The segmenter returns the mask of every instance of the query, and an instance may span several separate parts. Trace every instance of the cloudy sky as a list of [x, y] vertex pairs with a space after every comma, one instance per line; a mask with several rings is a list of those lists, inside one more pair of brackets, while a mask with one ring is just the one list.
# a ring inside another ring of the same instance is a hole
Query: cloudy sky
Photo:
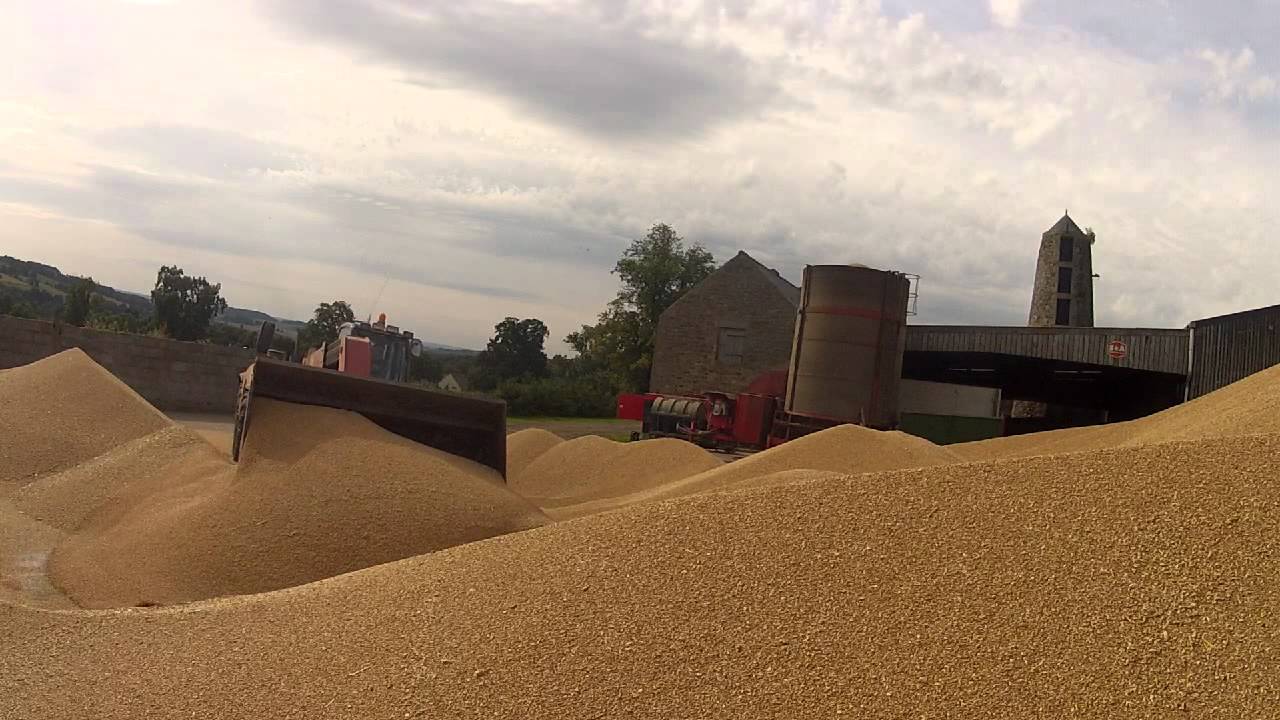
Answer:
[[581, 3], [563, 0], [474, 3], [380, 0], [0, 1], [0, 252], [50, 263], [120, 288], [147, 291], [161, 263], [219, 280], [231, 304], [302, 318], [320, 301], [345, 297], [361, 314], [381, 312], [434, 341], [479, 348], [502, 316], [540, 317], [551, 326], [553, 343], [594, 315], [617, 289], [609, 268], [629, 241], [664, 220], [723, 260], [742, 248], [795, 281], [805, 263], [859, 262], [923, 275], [919, 323], [1024, 323], [1038, 238], [1065, 210], [1098, 233], [1094, 257], [1099, 325], [1181, 326], [1193, 318], [1280, 302], [1280, 201], [1280, 4], [1275, 0], [941, 0], [701, 2], [692, 0]]

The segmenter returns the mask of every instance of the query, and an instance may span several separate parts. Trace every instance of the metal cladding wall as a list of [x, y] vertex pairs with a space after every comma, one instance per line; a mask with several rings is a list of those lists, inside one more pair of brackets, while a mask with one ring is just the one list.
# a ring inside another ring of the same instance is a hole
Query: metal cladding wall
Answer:
[[1213, 391], [1270, 367], [1280, 362], [1280, 305], [1194, 321], [1190, 324], [1191, 340], [1191, 364], [1187, 389], [1187, 400], [1192, 399]]
[[806, 266], [789, 367], [785, 408], [786, 412], [880, 427], [896, 427], [899, 417], [898, 404], [910, 280], [898, 273], [848, 265]]

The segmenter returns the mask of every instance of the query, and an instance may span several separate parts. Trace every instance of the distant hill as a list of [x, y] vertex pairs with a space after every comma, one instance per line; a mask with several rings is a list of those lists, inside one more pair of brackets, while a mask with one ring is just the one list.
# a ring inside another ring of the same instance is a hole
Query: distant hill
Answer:
[[229, 307], [224, 313], [216, 318], [218, 322], [248, 330], [257, 330], [263, 321], [274, 320], [276, 324], [276, 332], [291, 338], [295, 337], [300, 329], [305, 325], [305, 321], [277, 318], [257, 310]]
[[[27, 304], [36, 318], [52, 320], [59, 317], [67, 292], [80, 277], [63, 273], [57, 267], [0, 255], [0, 301]], [[245, 330], [256, 331], [264, 320], [275, 320], [278, 334], [294, 339], [305, 321], [275, 317], [259, 310], [229, 307], [215, 322]], [[112, 312], [126, 313], [148, 318], [154, 313], [149, 295], [119, 290], [99, 283], [95, 292], [109, 307]], [[469, 354], [477, 351], [424, 341], [423, 345], [434, 352]]]
[[456, 353], [457, 354], [477, 354], [481, 351], [440, 344], [431, 342], [423, 341], [424, 348], [442, 354]]
[[[58, 317], [69, 289], [81, 277], [62, 273], [57, 267], [0, 255], [0, 297], [28, 304], [40, 319], [54, 319]], [[148, 318], [154, 313], [150, 297], [139, 293], [119, 290], [99, 283], [94, 292], [117, 312], [128, 312]], [[215, 322], [246, 329], [256, 330], [264, 319], [274, 319], [269, 315], [257, 310], [229, 307], [225, 313], [215, 318]], [[290, 319], [276, 319], [278, 332], [293, 337], [304, 322]]]
[[[25, 302], [31, 306], [38, 317], [51, 319], [57, 316], [62, 307], [67, 291], [80, 278], [63, 274], [58, 268], [40, 263], [22, 260], [7, 256], [0, 256], [0, 297], [5, 297], [17, 302]], [[149, 298], [138, 294], [119, 291], [106, 286], [99, 286], [98, 293], [105, 303], [120, 311], [129, 311], [142, 315], [151, 315], [152, 306]]]

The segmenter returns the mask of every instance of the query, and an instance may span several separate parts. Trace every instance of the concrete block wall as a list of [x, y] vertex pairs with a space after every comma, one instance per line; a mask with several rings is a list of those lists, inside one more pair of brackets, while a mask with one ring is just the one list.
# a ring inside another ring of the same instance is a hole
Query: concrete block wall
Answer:
[[0, 316], [0, 368], [10, 368], [30, 363], [76, 346], [161, 410], [181, 412], [233, 413], [239, 373], [253, 361], [254, 355], [251, 350], [88, 329], [51, 322]]
[[[790, 356], [795, 324], [796, 304], [785, 297], [768, 275], [769, 271], [744, 253], [740, 253], [688, 292], [662, 314], [656, 331], [654, 359], [651, 375], [650, 392], [690, 395], [712, 390], [740, 392], [762, 372], [786, 369]], [[745, 331], [742, 362], [733, 366], [718, 362], [717, 346], [720, 327], [736, 327]]]

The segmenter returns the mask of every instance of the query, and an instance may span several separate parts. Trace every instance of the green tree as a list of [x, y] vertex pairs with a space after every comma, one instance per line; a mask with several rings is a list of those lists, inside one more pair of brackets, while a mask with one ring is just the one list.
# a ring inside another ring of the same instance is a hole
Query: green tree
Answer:
[[408, 381], [415, 382], [434, 384], [438, 383], [445, 373], [443, 363], [431, 353], [425, 350], [417, 357], [409, 356]]
[[137, 312], [126, 308], [118, 312], [113, 312], [107, 309], [106, 303], [99, 302], [100, 298], [95, 298], [91, 306], [89, 315], [85, 326], [95, 329], [136, 334], [149, 334], [154, 328], [154, 319], [143, 315]]
[[256, 342], [257, 332], [221, 322], [212, 322], [207, 333], [207, 339], [211, 344], [244, 348], [252, 348]]
[[648, 388], [657, 321], [662, 313], [687, 291], [715, 270], [713, 255], [696, 243], [686, 248], [684, 241], [669, 225], [661, 223], [653, 226], [645, 237], [634, 241], [624, 252], [613, 271], [621, 279], [622, 287], [594, 325], [586, 325], [566, 337], [565, 341], [576, 351], [587, 369], [601, 369], [612, 375], [619, 391], [640, 391]]
[[495, 334], [477, 360], [481, 377], [475, 378], [477, 386], [483, 389], [490, 389], [503, 380], [537, 377], [546, 375], [547, 359], [544, 349], [544, 342], [549, 333], [547, 326], [540, 320], [534, 318], [522, 319], [507, 317], [495, 326]]
[[181, 340], [198, 340], [206, 337], [212, 319], [227, 309], [227, 303], [220, 295], [220, 284], [209, 283], [204, 277], [187, 277], [183, 270], [175, 266], [162, 266], [158, 272], [156, 284], [151, 294], [157, 325], [167, 336]]
[[0, 295], [0, 315], [7, 315], [20, 318], [34, 319], [38, 316], [35, 308], [27, 301], [20, 299], [15, 299], [4, 295]]
[[96, 283], [90, 278], [80, 278], [74, 282], [67, 292], [62, 311], [62, 319], [65, 323], [79, 327], [83, 327], [89, 319], [96, 288]]
[[316, 306], [312, 319], [308, 320], [298, 334], [298, 346], [304, 350], [336, 340], [342, 324], [354, 321], [354, 311], [346, 301], [336, 300], [330, 303], [326, 302]]

